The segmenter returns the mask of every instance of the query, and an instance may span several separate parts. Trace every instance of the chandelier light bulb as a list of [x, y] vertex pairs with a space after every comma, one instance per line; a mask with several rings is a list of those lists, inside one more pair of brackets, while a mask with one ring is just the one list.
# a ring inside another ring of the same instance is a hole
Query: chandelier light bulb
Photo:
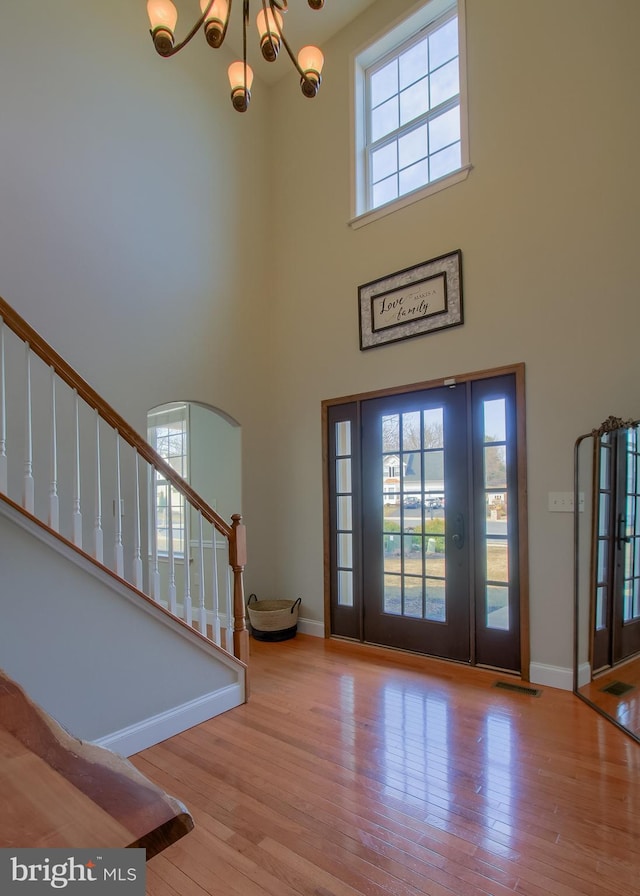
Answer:
[[[253, 80], [253, 72], [250, 66], [245, 64], [243, 61], [239, 60], [232, 63], [228, 69], [228, 75], [231, 88], [231, 93], [232, 103], [235, 109], [242, 112], [247, 111], [251, 96], [250, 92]], [[245, 81], [245, 69], [246, 71], [246, 84]]]
[[[209, 45], [215, 48], [220, 47], [224, 39], [229, 13], [229, 5], [228, 0], [214, 0], [204, 22], [204, 29], [206, 38]], [[209, 0], [200, 0], [200, 8], [204, 15], [209, 4]]]
[[306, 46], [301, 49], [298, 55], [298, 63], [303, 73], [301, 80], [301, 88], [304, 95], [310, 98], [316, 97], [321, 81], [321, 74], [324, 62], [324, 56], [320, 49], [314, 46]]
[[168, 55], [173, 48], [174, 34], [178, 16], [177, 9], [171, 0], [147, 0], [147, 12], [150, 22], [152, 36], [155, 48], [160, 55]]
[[283, 23], [282, 17], [278, 11], [268, 8], [265, 15], [265, 10], [261, 9], [257, 16], [256, 23], [260, 38], [260, 45], [263, 57], [270, 62], [274, 61], [278, 54], [280, 47], [280, 35], [282, 31]]

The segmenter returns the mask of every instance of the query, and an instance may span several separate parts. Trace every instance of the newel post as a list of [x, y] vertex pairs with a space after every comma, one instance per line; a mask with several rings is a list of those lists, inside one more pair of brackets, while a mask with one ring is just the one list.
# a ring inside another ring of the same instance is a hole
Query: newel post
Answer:
[[233, 514], [232, 519], [232, 528], [233, 536], [230, 542], [230, 564], [233, 570], [233, 604], [234, 624], [233, 639], [235, 656], [247, 664], [249, 660], [249, 635], [245, 620], [245, 608], [243, 574], [246, 563], [246, 529], [241, 521], [243, 517], [239, 514]]

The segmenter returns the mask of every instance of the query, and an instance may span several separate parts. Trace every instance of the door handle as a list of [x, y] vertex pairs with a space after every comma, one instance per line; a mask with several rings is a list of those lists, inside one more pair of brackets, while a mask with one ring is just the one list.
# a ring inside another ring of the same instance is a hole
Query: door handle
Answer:
[[630, 543], [632, 539], [624, 534], [626, 524], [626, 520], [623, 514], [619, 514], [618, 521], [618, 529], [616, 538], [617, 542], [617, 549], [621, 551], [623, 543]]
[[456, 515], [454, 524], [457, 531], [456, 530], [452, 536], [452, 542], [457, 549], [462, 549], [465, 543], [465, 533], [464, 516], [460, 513]]

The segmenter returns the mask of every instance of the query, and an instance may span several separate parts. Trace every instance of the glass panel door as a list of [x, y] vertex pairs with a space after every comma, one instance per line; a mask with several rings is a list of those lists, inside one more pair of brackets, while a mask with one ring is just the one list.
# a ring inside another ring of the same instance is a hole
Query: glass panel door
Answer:
[[469, 620], [469, 557], [466, 531], [468, 524], [466, 441], [466, 405], [464, 388], [444, 388], [363, 402], [362, 417], [363, 451], [363, 554], [364, 636], [367, 641], [463, 660], [470, 659]]

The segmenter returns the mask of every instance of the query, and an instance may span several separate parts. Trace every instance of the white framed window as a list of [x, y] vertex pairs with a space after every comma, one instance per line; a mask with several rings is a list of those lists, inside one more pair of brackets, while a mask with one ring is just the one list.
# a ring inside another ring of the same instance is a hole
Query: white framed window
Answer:
[[470, 168], [469, 160], [467, 123], [464, 0], [430, 0], [354, 56], [354, 127], [353, 226], [358, 226], [458, 182], [466, 177]]
[[[188, 481], [188, 454], [189, 408], [187, 404], [179, 403], [160, 406], [147, 414], [148, 442], [157, 452], [178, 474]], [[153, 498], [155, 505], [153, 512], [155, 523], [155, 536], [158, 554], [166, 556], [169, 552], [170, 541], [172, 543], [174, 556], [184, 556], [185, 516], [186, 508], [183, 496], [159, 472], [153, 471]]]

